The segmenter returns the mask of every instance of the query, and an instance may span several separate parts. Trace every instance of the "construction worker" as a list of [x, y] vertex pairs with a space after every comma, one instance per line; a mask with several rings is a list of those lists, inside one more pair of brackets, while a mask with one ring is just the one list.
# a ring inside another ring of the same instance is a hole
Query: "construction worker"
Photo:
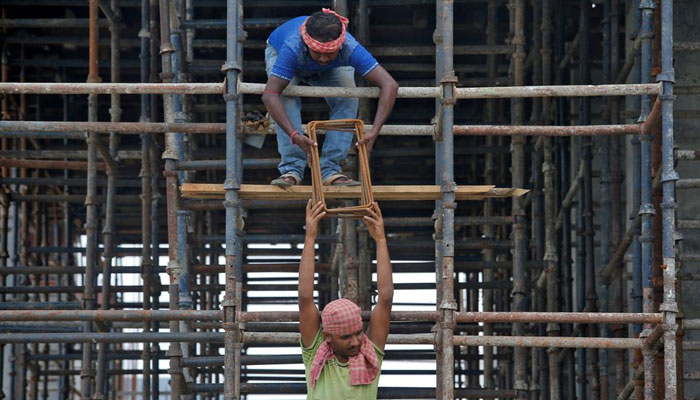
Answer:
[[385, 345], [389, 332], [393, 293], [392, 271], [381, 212], [376, 202], [368, 215], [362, 218], [369, 232], [376, 243], [377, 281], [378, 294], [377, 302], [372, 312], [367, 333], [363, 328], [360, 307], [348, 299], [339, 299], [326, 304], [320, 317], [318, 309], [314, 302], [314, 273], [315, 241], [318, 230], [318, 222], [325, 214], [322, 202], [314, 204], [309, 200], [306, 210], [306, 235], [299, 271], [298, 299], [302, 357], [306, 371], [307, 399], [376, 399], [378, 383]]
[[[278, 145], [281, 161], [278, 166], [281, 176], [270, 183], [274, 185], [287, 186], [299, 184], [303, 178], [306, 163], [306, 155], [316, 143], [302, 133], [301, 120], [301, 99], [296, 97], [281, 96], [281, 92], [290, 84], [296, 85], [302, 82], [312, 86], [355, 87], [354, 75], [355, 71], [381, 89], [376, 115], [372, 126], [361, 143], [370, 151], [382, 126], [392, 110], [399, 86], [392, 77], [356, 39], [346, 31], [348, 23], [347, 19], [328, 9], [324, 9], [311, 15], [294, 18], [275, 29], [268, 38], [265, 53], [266, 68], [268, 79], [262, 98], [269, 114], [275, 120]], [[361, 184], [341, 174], [340, 162], [345, 159], [353, 139], [353, 132], [330, 131], [326, 133], [320, 163], [324, 185], [336, 185], [355, 186]], [[330, 119], [357, 118], [358, 98], [327, 98], [326, 102], [330, 105]]]

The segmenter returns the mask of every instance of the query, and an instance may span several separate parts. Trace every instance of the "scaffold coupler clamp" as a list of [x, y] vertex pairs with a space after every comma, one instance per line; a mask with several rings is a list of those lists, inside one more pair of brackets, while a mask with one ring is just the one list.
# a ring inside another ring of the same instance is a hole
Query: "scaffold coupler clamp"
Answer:
[[456, 326], [456, 322], [454, 316], [454, 312], [458, 311], [458, 305], [454, 299], [447, 300], [443, 300], [440, 304], [439, 309], [442, 311], [447, 310], [451, 310], [451, 317], [447, 318], [441, 317], [439, 320], [440, 328], [454, 330]]
[[[454, 194], [458, 188], [457, 184], [453, 181], [448, 182], [444, 180], [441, 184], [441, 192], [444, 196], [444, 194]], [[457, 208], [457, 203], [455, 202], [453, 197], [452, 201], [448, 202], [442, 201], [442, 208], [445, 209], [453, 209], [453, 210]]]
[[166, 272], [167, 274], [175, 279], [179, 279], [180, 276], [182, 272], [182, 268], [178, 260], [169, 260], [166, 268]]

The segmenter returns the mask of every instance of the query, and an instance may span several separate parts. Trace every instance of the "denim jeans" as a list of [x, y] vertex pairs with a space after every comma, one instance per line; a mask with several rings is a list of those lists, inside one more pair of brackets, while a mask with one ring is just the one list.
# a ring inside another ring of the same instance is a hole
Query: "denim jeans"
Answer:
[[[345, 159], [354, 136], [353, 132], [327, 131], [324, 139], [320, 163], [323, 180], [341, 171], [340, 162]], [[278, 167], [281, 174], [293, 173], [302, 180], [307, 162], [306, 153], [299, 147], [292, 144], [289, 137], [279, 125], [275, 123], [278, 146], [278, 150], [281, 156], [281, 161]], [[354, 67], [347, 66], [335, 68], [327, 71], [307, 73], [298, 72], [289, 85], [298, 85], [301, 81], [311, 86], [326, 86], [355, 87], [354, 74]], [[358, 110], [358, 100], [354, 98], [335, 98], [327, 97], [325, 99], [331, 109], [330, 114], [330, 119], [341, 119], [356, 118]], [[296, 130], [302, 133], [301, 120], [301, 99], [297, 97], [282, 96], [281, 99], [289, 119]], [[269, 78], [271, 69], [275, 63], [278, 53], [272, 46], [268, 44], [265, 51], [266, 70]]]

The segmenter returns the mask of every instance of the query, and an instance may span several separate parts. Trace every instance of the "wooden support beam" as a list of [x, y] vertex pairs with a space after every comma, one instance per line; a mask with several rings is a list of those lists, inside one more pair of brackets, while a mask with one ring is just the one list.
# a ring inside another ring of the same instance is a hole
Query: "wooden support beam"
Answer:
[[[269, 185], [258, 185], [242, 184], [237, 196], [242, 200], [278, 200], [282, 201], [295, 200], [305, 200], [311, 197], [311, 186], [293, 186], [285, 188]], [[430, 185], [393, 185], [389, 186], [373, 186], [373, 192], [375, 200], [403, 200], [412, 201], [440, 199], [442, 195], [440, 186]], [[456, 200], [480, 200], [487, 198], [517, 197], [525, 194], [528, 190], [513, 188], [496, 188], [492, 185], [464, 185], [457, 188], [456, 195]], [[223, 184], [184, 183], [181, 187], [182, 198], [197, 199], [224, 199]], [[361, 194], [361, 187], [326, 186], [323, 193], [327, 199], [359, 199]]]

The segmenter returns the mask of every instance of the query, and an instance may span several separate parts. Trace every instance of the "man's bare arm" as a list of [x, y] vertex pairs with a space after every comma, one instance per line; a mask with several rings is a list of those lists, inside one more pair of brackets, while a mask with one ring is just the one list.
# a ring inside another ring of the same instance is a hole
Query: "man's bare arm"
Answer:
[[376, 305], [371, 315], [368, 334], [373, 343], [383, 350], [389, 333], [394, 288], [393, 284], [391, 263], [384, 228], [382, 214], [376, 202], [370, 216], [363, 219], [376, 243], [377, 275], [378, 296]]
[[388, 118], [393, 108], [397, 94], [399, 86], [393, 77], [380, 65], [365, 76], [367, 80], [380, 88], [380, 95], [377, 109], [373, 123], [372, 129], [365, 135], [365, 138], [357, 145], [367, 144], [367, 150], [371, 151], [374, 143], [378, 135], [381, 128]]
[[[269, 77], [262, 96], [262, 100], [265, 105], [268, 112], [274, 120], [287, 134], [291, 136], [295, 129], [288, 116], [280, 97], [281, 93], [288, 85], [289, 81], [273, 76]], [[301, 133], [294, 138], [294, 142], [301, 147], [304, 151], [308, 153], [313, 145], [316, 145], [311, 139]]]
[[307, 347], [311, 345], [320, 327], [320, 318], [318, 309], [315, 303], [313, 294], [314, 288], [315, 258], [315, 241], [318, 230], [318, 222], [325, 214], [322, 203], [318, 203], [313, 205], [310, 199], [306, 208], [306, 235], [299, 270], [298, 299], [300, 331], [303, 345]]

